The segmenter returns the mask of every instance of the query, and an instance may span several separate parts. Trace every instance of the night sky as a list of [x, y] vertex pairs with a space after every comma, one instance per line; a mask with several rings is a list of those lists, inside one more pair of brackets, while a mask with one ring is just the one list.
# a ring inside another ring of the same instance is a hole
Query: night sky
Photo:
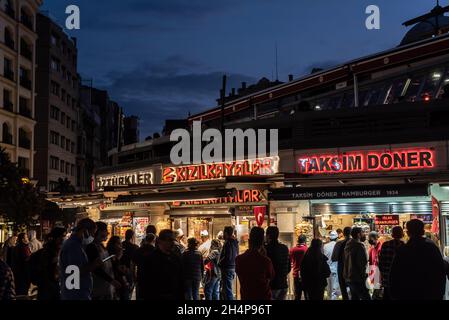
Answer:
[[[71, 4], [79, 5], [81, 12], [81, 29], [67, 32], [78, 39], [79, 59], [79, 72], [83, 78], [92, 79], [95, 87], [108, 90], [112, 99], [118, 102], [124, 109], [126, 114], [139, 116], [141, 120], [141, 138], [161, 130], [165, 119], [185, 118], [189, 112], [193, 114], [215, 106], [223, 72], [229, 76], [228, 88], [239, 87], [241, 81], [252, 83], [264, 76], [270, 79], [275, 78], [275, 48], [277, 42], [279, 80], [285, 81], [290, 73], [296, 77], [310, 73], [313, 67], [327, 68], [349, 60], [397, 46], [408, 29], [400, 25], [406, 20], [427, 12], [435, 5], [436, 1], [429, 0], [222, 0], [44, 0], [43, 10], [48, 10], [51, 16], [61, 24], [66, 21], [65, 8]], [[381, 29], [368, 31], [365, 27], [365, 8], [371, 4], [379, 5], [381, 12]], [[440, 5], [449, 5], [449, 1], [442, 0]]]

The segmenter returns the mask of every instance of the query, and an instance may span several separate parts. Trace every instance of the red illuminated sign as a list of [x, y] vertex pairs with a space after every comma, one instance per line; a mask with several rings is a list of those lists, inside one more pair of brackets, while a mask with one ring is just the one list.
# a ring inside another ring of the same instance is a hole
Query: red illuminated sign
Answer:
[[224, 204], [229, 203], [256, 203], [265, 201], [265, 198], [263, 194], [260, 190], [238, 190], [235, 196], [232, 196], [214, 199], [204, 200], [177, 201], [173, 203], [173, 206], [179, 206], [200, 205]]
[[223, 178], [227, 176], [243, 176], [266, 175], [271, 175], [277, 173], [278, 169], [278, 157], [271, 157], [269, 158], [247, 160], [219, 163], [204, 164], [184, 166], [174, 167], [167, 167], [163, 169], [162, 183], [168, 183], [194, 181], [205, 180], [213, 180]]
[[375, 220], [375, 224], [381, 226], [381, 225], [388, 226], [392, 226], [399, 225], [399, 215], [389, 215], [385, 214], [387, 215], [376, 215]]
[[323, 174], [346, 173], [358, 173], [367, 172], [390, 171], [429, 169], [435, 167], [435, 157], [434, 150], [423, 148], [417, 149], [410, 149], [386, 151], [364, 151], [348, 152], [340, 154], [332, 154], [305, 156], [299, 157], [297, 161], [299, 168], [299, 172], [303, 174]]

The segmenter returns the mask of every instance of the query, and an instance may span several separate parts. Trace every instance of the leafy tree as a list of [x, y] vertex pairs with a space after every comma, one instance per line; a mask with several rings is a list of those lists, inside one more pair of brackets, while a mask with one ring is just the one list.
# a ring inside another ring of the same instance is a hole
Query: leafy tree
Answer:
[[11, 162], [9, 157], [4, 148], [0, 148], [0, 215], [6, 220], [13, 223], [15, 227], [22, 228], [32, 225], [36, 222], [42, 209], [43, 201], [36, 188], [17, 165]]

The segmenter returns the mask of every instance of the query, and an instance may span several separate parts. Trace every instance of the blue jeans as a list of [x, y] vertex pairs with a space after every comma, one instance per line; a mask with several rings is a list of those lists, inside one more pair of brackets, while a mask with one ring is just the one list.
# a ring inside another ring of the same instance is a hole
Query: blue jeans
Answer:
[[185, 299], [188, 300], [200, 300], [199, 297], [199, 293], [200, 281], [198, 280], [185, 280]]
[[220, 284], [220, 279], [217, 277], [212, 277], [209, 282], [206, 283], [204, 288], [205, 298], [207, 300], [219, 300]]
[[234, 300], [233, 289], [233, 281], [235, 278], [235, 269], [221, 269], [222, 279], [222, 296], [223, 300]]

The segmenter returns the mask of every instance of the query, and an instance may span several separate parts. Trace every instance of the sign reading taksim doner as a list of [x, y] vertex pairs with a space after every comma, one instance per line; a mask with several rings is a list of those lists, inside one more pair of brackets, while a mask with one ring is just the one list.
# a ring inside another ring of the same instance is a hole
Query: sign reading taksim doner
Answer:
[[356, 151], [346, 152], [339, 154], [324, 154], [299, 156], [297, 162], [300, 173], [309, 175], [324, 174], [353, 173], [379, 172], [382, 171], [396, 171], [413, 170], [430, 169], [435, 167], [435, 154], [433, 149], [427, 148], [414, 148], [410, 149], [402, 149], [386, 151]]
[[142, 169], [131, 171], [126, 171], [109, 174], [97, 175], [95, 177], [95, 184], [97, 189], [101, 189], [105, 187], [114, 186], [144, 185], [148, 185], [153, 184], [153, 180], [154, 172], [150, 167], [146, 169]]
[[183, 182], [220, 179], [229, 176], [244, 176], [267, 175], [272, 175], [278, 172], [279, 157], [267, 157], [265, 158], [241, 160], [219, 163], [213, 163], [193, 165], [173, 167], [167, 167], [163, 169], [162, 183], [168, 183]]

